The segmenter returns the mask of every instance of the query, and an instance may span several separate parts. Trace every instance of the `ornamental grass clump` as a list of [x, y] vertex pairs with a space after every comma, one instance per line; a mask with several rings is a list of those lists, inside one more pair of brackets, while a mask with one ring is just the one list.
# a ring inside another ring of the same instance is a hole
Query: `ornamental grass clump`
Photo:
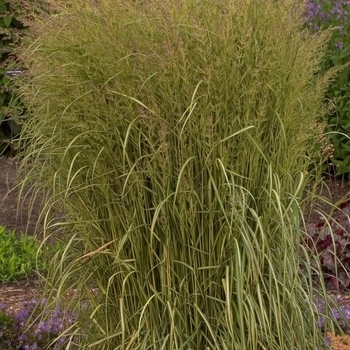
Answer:
[[[44, 189], [48, 195], [43, 216], [46, 234], [62, 229], [68, 238], [64, 248], [53, 260], [47, 279], [48, 308], [54, 308], [57, 300], [73, 289], [76, 296], [66, 308], [78, 314], [77, 320], [70, 328], [71, 346], [84, 349], [270, 349], [321, 349], [327, 346], [316, 322], [318, 318], [312, 301], [311, 270], [304, 277], [298, 272], [302, 257], [299, 200], [309, 176], [307, 170], [318, 155], [319, 121], [328, 109], [322, 103], [329, 76], [316, 75], [326, 46], [328, 32], [312, 34], [304, 28], [304, 1], [193, 0], [145, 1], [100, 0], [96, 1], [48, 1], [43, 12], [38, 8], [26, 18], [28, 31], [18, 54], [27, 71], [17, 79], [19, 92], [28, 110], [21, 138], [28, 182], [36, 184], [38, 194]], [[88, 306], [85, 310], [78, 309], [84, 300]], [[65, 214], [57, 220], [57, 212]]]

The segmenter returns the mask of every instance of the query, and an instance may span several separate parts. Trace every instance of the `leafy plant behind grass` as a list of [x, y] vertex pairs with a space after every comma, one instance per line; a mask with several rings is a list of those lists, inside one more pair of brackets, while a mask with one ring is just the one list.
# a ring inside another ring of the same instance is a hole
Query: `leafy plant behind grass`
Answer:
[[6, 230], [5, 226], [0, 226], [0, 282], [6, 282], [12, 280], [18, 280], [22, 278], [27, 277], [32, 274], [34, 270], [44, 271], [47, 267], [48, 262], [44, 261], [43, 252], [40, 248], [40, 243], [34, 237], [21, 234], [17, 234], [13, 231]]
[[20, 33], [23, 29], [23, 25], [19, 20], [19, 9], [17, 4], [13, 4], [6, 0], [0, 0], [0, 155], [9, 154], [11, 150], [10, 141], [13, 137], [17, 136], [20, 131], [20, 119], [19, 112], [20, 108], [18, 99], [11, 90], [11, 79], [7, 73], [13, 65], [15, 61], [14, 50], [20, 39]]
[[57, 253], [50, 267], [47, 283], [49, 296], [59, 297], [75, 287], [80, 303], [75, 300], [69, 307], [79, 313], [82, 300], [87, 300], [93, 311], [70, 328], [72, 342], [80, 334], [82, 339], [76, 345], [82, 348], [117, 349], [323, 349], [326, 345], [316, 323], [317, 311], [312, 301], [311, 267], [306, 264], [306, 276], [300, 276], [299, 266], [304, 256], [300, 246], [300, 197], [307, 181], [306, 172], [318, 153], [318, 121], [327, 112], [322, 103], [329, 76], [316, 77], [329, 33], [313, 35], [303, 29], [304, 1], [226, 1], [159, 1], [135, 2], [102, 0], [95, 3], [76, 0], [71, 2], [55, 1], [52, 13], [28, 16], [29, 34], [19, 54], [28, 71], [20, 80], [19, 92], [28, 110], [28, 120], [24, 128], [21, 142], [28, 146], [24, 161], [28, 181], [35, 179], [39, 191], [48, 188], [47, 211], [60, 205], [65, 219], [60, 222], [46, 221], [45, 233], [61, 225], [69, 235], [65, 249]]
[[329, 116], [326, 131], [330, 133], [330, 139], [334, 148], [333, 156], [330, 163], [332, 172], [338, 175], [350, 174], [350, 93], [350, 82], [349, 78], [350, 68], [350, 2], [343, 0], [306, 0], [307, 6], [306, 17], [309, 28], [314, 32], [317, 32], [323, 28], [333, 28], [332, 36], [325, 54], [322, 67], [324, 71], [332, 67], [343, 67], [338, 77], [332, 83], [324, 96], [333, 101], [334, 105], [333, 113]]
[[308, 234], [305, 238], [305, 245], [310, 248], [312, 253], [319, 258], [325, 280], [330, 288], [337, 290], [342, 289], [348, 289], [350, 284], [350, 258], [349, 254], [350, 242], [350, 227], [349, 222], [350, 206], [350, 202], [348, 199], [339, 203], [339, 207], [328, 202], [333, 208], [332, 215], [320, 212], [320, 219], [316, 222], [309, 224], [308, 229]]

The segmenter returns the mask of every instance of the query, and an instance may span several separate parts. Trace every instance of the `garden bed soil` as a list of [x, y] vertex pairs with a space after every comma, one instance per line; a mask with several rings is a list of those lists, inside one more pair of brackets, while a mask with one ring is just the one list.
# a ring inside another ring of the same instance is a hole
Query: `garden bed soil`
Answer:
[[2, 310], [9, 314], [14, 314], [23, 308], [24, 302], [29, 302], [34, 299], [38, 299], [40, 296], [41, 287], [38, 279], [34, 276], [15, 282], [0, 283], [0, 310]]
[[6, 230], [15, 230], [19, 232], [24, 232], [30, 235], [34, 235], [36, 232], [36, 227], [41, 208], [40, 207], [40, 203], [36, 202], [32, 205], [32, 209], [29, 217], [28, 210], [31, 203], [28, 195], [19, 202], [18, 195], [19, 197], [19, 190], [17, 172], [19, 161], [20, 160], [12, 158], [0, 157], [0, 226], [6, 226]]
[[[311, 204], [307, 206], [306, 212], [304, 213], [306, 222], [308, 224], [314, 224], [324, 220], [320, 212], [334, 215], [335, 213], [340, 211], [340, 209], [336, 209], [333, 207], [339, 207], [343, 203], [347, 203], [350, 198], [350, 182], [342, 179], [338, 179], [334, 177], [329, 176], [323, 180], [325, 180], [323, 184], [317, 188], [316, 192], [316, 196], [323, 198], [333, 204], [326, 204], [324, 200], [314, 200]], [[308, 189], [311, 190], [310, 187], [309, 185]], [[350, 230], [350, 224], [349, 227]]]

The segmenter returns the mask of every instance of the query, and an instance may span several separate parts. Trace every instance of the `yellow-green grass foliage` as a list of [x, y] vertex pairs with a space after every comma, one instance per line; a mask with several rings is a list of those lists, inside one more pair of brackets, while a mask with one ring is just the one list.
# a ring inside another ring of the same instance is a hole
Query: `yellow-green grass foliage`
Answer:
[[[316, 314], [308, 299], [313, 293], [312, 287], [302, 282], [299, 272], [300, 211], [299, 200], [308, 178], [305, 174], [317, 153], [317, 123], [326, 111], [322, 102], [328, 78], [316, 75], [324, 51], [328, 33], [313, 35], [303, 29], [303, 0], [149, 0], [145, 1], [105, 0], [56, 0], [42, 12], [37, 9], [25, 19], [30, 28], [18, 55], [29, 70], [17, 80], [19, 91], [27, 107], [27, 121], [23, 128], [21, 144], [26, 146], [27, 181], [35, 179], [38, 191], [45, 188], [49, 192], [45, 229], [47, 233], [59, 226], [64, 228], [68, 236], [66, 247], [53, 261], [48, 278], [48, 294], [59, 296], [76, 287], [80, 304], [75, 298], [69, 307], [79, 311], [81, 318], [70, 330], [71, 339], [84, 349], [169, 349], [286, 350], [321, 349], [325, 346], [322, 335], [316, 326]], [[51, 222], [49, 212], [57, 213], [59, 207], [65, 218]], [[85, 299], [88, 308], [78, 310]]]

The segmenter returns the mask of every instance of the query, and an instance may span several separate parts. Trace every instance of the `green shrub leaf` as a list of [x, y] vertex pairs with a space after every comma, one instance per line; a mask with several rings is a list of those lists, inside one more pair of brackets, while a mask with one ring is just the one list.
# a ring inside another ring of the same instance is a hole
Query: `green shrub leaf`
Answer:
[[10, 27], [13, 17], [13, 15], [7, 15], [9, 16], [4, 16], [3, 19], [5, 25], [8, 29]]

